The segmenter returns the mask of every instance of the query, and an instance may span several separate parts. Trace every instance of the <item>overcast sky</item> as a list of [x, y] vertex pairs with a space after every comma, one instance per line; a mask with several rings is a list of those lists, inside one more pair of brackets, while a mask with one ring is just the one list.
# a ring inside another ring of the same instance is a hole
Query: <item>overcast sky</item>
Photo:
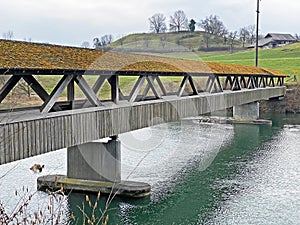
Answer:
[[[149, 23], [148, 18], [157, 13], [163, 13], [168, 18], [177, 10], [183, 10], [189, 19], [193, 19], [198, 22], [211, 14], [218, 15], [225, 25], [230, 31], [239, 30], [240, 27], [255, 24], [256, 18], [256, 0], [0, 0], [0, 35], [9, 30], [13, 31], [14, 35], [14, 39], [21, 40], [30, 38], [36, 42], [46, 42], [50, 43], [80, 46], [83, 41], [88, 41], [91, 43], [94, 37], [100, 37], [106, 34], [112, 34], [115, 39], [130, 33], [145, 32], [149, 32]], [[262, 0], [260, 4], [261, 8], [260, 32], [263, 34], [270, 32], [292, 33], [290, 34], [300, 33], [300, 0]]]

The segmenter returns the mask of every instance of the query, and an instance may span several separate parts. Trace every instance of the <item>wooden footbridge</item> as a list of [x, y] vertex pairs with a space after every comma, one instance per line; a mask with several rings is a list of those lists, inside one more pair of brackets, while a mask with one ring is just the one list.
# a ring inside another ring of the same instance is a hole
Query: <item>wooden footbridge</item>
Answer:
[[[162, 123], [177, 121], [183, 118], [195, 116], [214, 111], [283, 96], [285, 92], [284, 81], [285, 75], [279, 72], [252, 67], [167, 58], [142, 55], [127, 54], [53, 45], [0, 40], [0, 75], [3, 82], [0, 92], [0, 102], [5, 103], [21, 80], [25, 81], [33, 92], [42, 99], [42, 104], [38, 107], [22, 109], [2, 110], [0, 114], [0, 164], [2, 164], [59, 149], [87, 143], [101, 138], [115, 136], [122, 133]], [[38, 82], [41, 76], [58, 76], [59, 81], [51, 91], [47, 91], [44, 83]], [[110, 98], [104, 101], [99, 91], [106, 82], [110, 88]], [[127, 79], [136, 77], [134, 85], [123, 87]], [[81, 90], [85, 97], [80, 99], [76, 98], [75, 90]], [[93, 85], [87, 80], [91, 76], [95, 77]], [[62, 102], [60, 98], [66, 89], [66, 98]], [[170, 86], [169, 80], [174, 81]], [[73, 175], [77, 178], [81, 175]]]

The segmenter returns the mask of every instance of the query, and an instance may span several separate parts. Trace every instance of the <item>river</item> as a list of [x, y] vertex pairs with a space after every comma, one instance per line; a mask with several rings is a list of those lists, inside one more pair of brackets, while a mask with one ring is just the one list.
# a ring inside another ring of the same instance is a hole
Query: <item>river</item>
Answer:
[[[265, 114], [263, 118], [272, 119], [274, 125], [237, 125], [201, 124], [196, 119], [186, 120], [175, 123], [165, 124], [128, 133], [119, 136], [122, 143], [122, 178], [130, 180], [148, 182], [152, 187], [151, 196], [143, 199], [134, 199], [114, 198], [109, 207], [109, 224], [300, 224], [300, 115], [292, 115], [286, 116], [275, 114]], [[4, 204], [7, 211], [12, 211], [26, 193], [34, 193], [28, 208], [28, 214], [38, 210], [44, 210], [49, 203], [49, 196], [45, 193], [36, 191], [36, 178], [41, 175], [32, 173], [29, 169], [31, 165], [38, 162], [46, 165], [42, 175], [51, 174], [66, 174], [66, 149], [0, 166], [0, 201]], [[72, 193], [64, 198], [62, 208], [65, 212], [66, 218], [72, 214], [78, 219], [83, 216], [81, 210], [86, 195], [76, 193]], [[103, 209], [108, 196], [101, 196], [98, 208]], [[90, 195], [92, 202], [96, 200], [96, 196]], [[85, 203], [86, 212], [89, 213], [88, 208]], [[82, 223], [77, 219], [78, 224]]]

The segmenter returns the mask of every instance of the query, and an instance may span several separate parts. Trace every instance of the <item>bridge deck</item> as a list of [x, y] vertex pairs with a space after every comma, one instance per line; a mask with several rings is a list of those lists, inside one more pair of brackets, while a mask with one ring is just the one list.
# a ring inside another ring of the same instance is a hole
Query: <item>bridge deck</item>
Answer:
[[111, 136], [130, 131], [163, 123], [177, 121], [183, 118], [191, 117], [214, 111], [265, 99], [281, 96], [285, 95], [285, 87], [266, 87], [268, 88], [246, 89], [238, 91], [227, 91], [212, 94], [204, 93], [198, 95], [182, 97], [174, 96], [166, 96], [162, 99], [131, 103], [127, 101], [123, 101], [117, 105], [111, 102], [104, 103], [102, 106], [89, 108], [65, 111], [49, 113], [44, 114], [36, 110], [1, 114], [0, 134], [2, 140], [0, 142], [0, 164], [2, 164], [59, 149]]

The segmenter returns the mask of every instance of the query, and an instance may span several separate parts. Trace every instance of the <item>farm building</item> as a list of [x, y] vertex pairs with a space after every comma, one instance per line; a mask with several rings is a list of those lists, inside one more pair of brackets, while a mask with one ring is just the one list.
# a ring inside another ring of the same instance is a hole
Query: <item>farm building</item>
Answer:
[[[282, 46], [296, 42], [297, 42], [297, 39], [290, 34], [269, 33], [268, 33], [264, 38], [259, 40], [258, 43], [259, 48], [273, 48]], [[255, 48], [255, 44], [251, 44], [253, 45], [248, 46], [248, 48]]]

